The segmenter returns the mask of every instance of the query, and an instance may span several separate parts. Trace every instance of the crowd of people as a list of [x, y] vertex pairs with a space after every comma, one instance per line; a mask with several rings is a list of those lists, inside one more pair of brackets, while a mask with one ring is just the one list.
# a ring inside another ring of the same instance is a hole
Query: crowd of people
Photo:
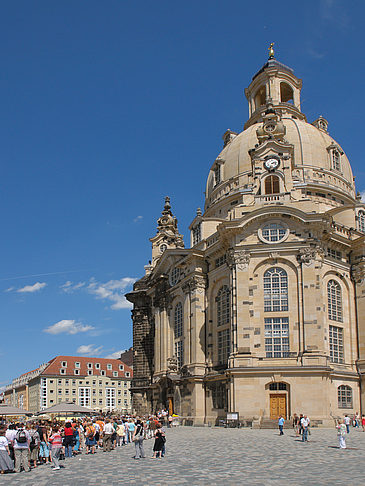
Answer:
[[159, 411], [158, 414], [145, 417], [117, 416], [101, 416], [68, 421], [48, 420], [42, 420], [25, 423], [9, 423], [0, 425], [0, 470], [1, 474], [12, 472], [28, 471], [41, 465], [50, 465], [53, 471], [61, 470], [60, 460], [67, 460], [80, 454], [94, 454], [100, 451], [109, 452], [119, 447], [134, 443], [135, 447], [134, 459], [146, 458], [143, 444], [146, 439], [154, 439], [153, 450], [153, 458], [159, 458], [164, 457], [166, 450], [166, 439], [164, 426], [171, 427], [173, 418], [164, 411]]

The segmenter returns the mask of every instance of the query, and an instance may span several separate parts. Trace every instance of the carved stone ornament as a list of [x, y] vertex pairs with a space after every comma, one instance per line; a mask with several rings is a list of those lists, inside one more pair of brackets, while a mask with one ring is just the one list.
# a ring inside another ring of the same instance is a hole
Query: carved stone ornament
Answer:
[[178, 360], [176, 356], [174, 355], [173, 357], [167, 358], [167, 369], [170, 373], [177, 372], [178, 372]]
[[309, 265], [315, 261], [322, 263], [323, 263], [325, 252], [323, 248], [319, 246], [315, 246], [317, 247], [307, 247], [300, 249], [297, 258], [299, 262]]
[[365, 264], [363, 263], [359, 263], [361, 264], [355, 265], [353, 266], [351, 272], [352, 279], [358, 284], [363, 282], [365, 278]]
[[239, 250], [229, 249], [227, 253], [227, 261], [229, 266], [231, 267], [235, 264], [237, 269], [241, 271], [247, 268], [249, 264], [250, 260], [250, 254], [248, 251], [244, 250]]
[[205, 291], [206, 285], [206, 280], [204, 276], [194, 276], [188, 280], [182, 287], [183, 292], [186, 293], [193, 292], [195, 291], [199, 293], [203, 293]]

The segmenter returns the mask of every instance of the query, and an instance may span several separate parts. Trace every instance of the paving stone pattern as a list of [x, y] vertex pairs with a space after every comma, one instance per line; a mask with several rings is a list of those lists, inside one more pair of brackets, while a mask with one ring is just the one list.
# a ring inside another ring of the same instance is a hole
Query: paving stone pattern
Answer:
[[206, 485], [285, 486], [291, 484], [297, 486], [315, 486], [328, 485], [365, 486], [365, 475], [364, 466], [365, 432], [352, 429], [346, 439], [348, 450], [339, 450], [336, 429], [313, 429], [308, 443], [302, 443], [291, 430], [285, 430], [285, 436], [280, 436], [277, 430], [265, 430], [181, 427], [167, 431], [167, 455], [161, 459], [152, 459], [153, 440], [145, 440], [146, 459], [133, 460], [134, 444], [127, 445], [109, 453], [99, 452], [95, 455], [84, 455], [60, 461], [63, 468], [59, 471], [52, 471], [50, 466], [43, 465], [28, 473], [8, 474], [0, 476], [0, 485], [45, 486], [102, 485], [188, 485]]

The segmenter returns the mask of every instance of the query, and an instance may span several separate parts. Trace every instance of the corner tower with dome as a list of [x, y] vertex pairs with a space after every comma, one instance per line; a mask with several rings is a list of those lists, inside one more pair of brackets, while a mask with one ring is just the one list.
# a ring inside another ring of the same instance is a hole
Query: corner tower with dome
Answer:
[[157, 235], [151, 238], [153, 256], [144, 277], [135, 283], [134, 290], [126, 296], [134, 304], [133, 315], [134, 360], [133, 405], [136, 412], [144, 413], [166, 408], [180, 415], [186, 424], [216, 423], [228, 413], [238, 413], [241, 421], [259, 426], [275, 420], [281, 415], [288, 419], [295, 413], [306, 413], [314, 423], [332, 426], [334, 418], [365, 410], [365, 321], [365, 246], [365, 208], [356, 192], [350, 163], [339, 143], [330, 136], [327, 119], [322, 116], [310, 124], [300, 106], [301, 80], [296, 77], [292, 69], [277, 61], [271, 49], [269, 60], [255, 75], [245, 93], [249, 106], [249, 118], [240, 134], [227, 129], [223, 137], [224, 147], [210, 168], [206, 186], [204, 212], [199, 209], [190, 227], [190, 248], [185, 248], [168, 200], [158, 223]]

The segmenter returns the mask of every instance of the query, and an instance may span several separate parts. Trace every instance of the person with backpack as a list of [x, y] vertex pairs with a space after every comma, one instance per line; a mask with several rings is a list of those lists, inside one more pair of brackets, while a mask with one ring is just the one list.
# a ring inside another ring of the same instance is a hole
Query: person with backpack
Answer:
[[138, 419], [135, 425], [134, 431], [133, 433], [132, 440], [135, 444], [135, 454], [134, 459], [136, 459], [145, 458], [144, 447], [143, 449], [144, 431], [144, 425], [142, 421]]
[[85, 433], [86, 437], [86, 440], [87, 454], [91, 454], [89, 453], [95, 454], [95, 450], [96, 442], [95, 435], [96, 431], [94, 426], [92, 422], [90, 420], [87, 425]]
[[29, 460], [30, 444], [31, 440], [30, 436], [28, 432], [25, 428], [23, 423], [21, 423], [18, 428], [14, 438], [13, 443], [15, 458], [15, 472], [20, 472], [22, 466], [25, 472], [30, 472]]
[[35, 423], [33, 423], [30, 428], [29, 433], [31, 439], [30, 446], [30, 463], [31, 465], [33, 461], [33, 467], [36, 468], [37, 466], [38, 457], [40, 445], [40, 437]]

